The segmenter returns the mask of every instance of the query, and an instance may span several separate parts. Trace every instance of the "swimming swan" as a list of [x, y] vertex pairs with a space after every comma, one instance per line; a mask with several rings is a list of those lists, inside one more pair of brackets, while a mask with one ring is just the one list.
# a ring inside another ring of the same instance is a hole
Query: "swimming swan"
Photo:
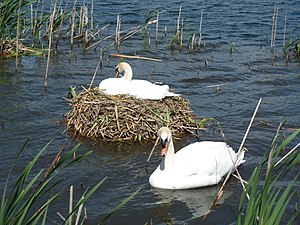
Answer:
[[[224, 175], [228, 173], [237, 157], [237, 153], [235, 153], [231, 147], [227, 146], [225, 142], [202, 141], [193, 143], [181, 149], [175, 155], [171, 131], [168, 127], [163, 127], [159, 129], [158, 134], [161, 140], [162, 148], [161, 153], [163, 157], [160, 164], [157, 168], [151, 175], [149, 179], [150, 185], [157, 188], [170, 189], [188, 189], [214, 185], [219, 183]], [[236, 167], [245, 162], [244, 157], [244, 151], [236, 162]]]
[[124, 70], [124, 75], [120, 78], [114, 77], [116, 78], [109, 78], [102, 81], [99, 85], [99, 89], [105, 93], [110, 95], [127, 94], [134, 96], [137, 98], [145, 99], [158, 100], [163, 98], [167, 96], [180, 96], [176, 94], [169, 91], [169, 85], [157, 85], [145, 80], [132, 80], [133, 73], [130, 65], [125, 62], [120, 62], [116, 67], [115, 72], [118, 77]]

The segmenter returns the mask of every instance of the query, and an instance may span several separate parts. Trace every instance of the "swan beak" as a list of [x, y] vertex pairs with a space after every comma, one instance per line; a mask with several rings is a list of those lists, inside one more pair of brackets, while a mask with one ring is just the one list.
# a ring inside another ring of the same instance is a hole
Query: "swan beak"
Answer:
[[162, 158], [163, 156], [164, 158], [167, 152], [167, 147], [163, 147], [161, 151]]
[[166, 139], [161, 139], [161, 143], [162, 147], [161, 154], [164, 158], [166, 154], [168, 149], [167, 150], [168, 146], [168, 140]]
[[121, 74], [119, 70], [119, 67], [116, 67], [115, 72], [115, 77], [117, 77], [121, 76]]

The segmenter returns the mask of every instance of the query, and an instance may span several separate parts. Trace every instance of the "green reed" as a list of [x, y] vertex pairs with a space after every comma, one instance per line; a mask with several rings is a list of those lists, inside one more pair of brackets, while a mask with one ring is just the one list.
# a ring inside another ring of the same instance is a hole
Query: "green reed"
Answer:
[[[279, 156], [280, 152], [291, 143], [299, 133], [300, 129], [297, 130], [287, 138], [280, 144], [278, 142], [278, 133], [282, 126], [282, 123], [278, 129], [277, 133], [273, 139], [270, 149], [263, 158], [257, 167], [254, 169], [246, 187], [241, 196], [239, 208], [239, 214], [237, 220], [237, 225], [245, 224], [246, 225], [255, 224], [274, 225], [282, 223], [289, 203], [297, 189], [299, 192], [299, 187], [296, 183], [297, 178], [299, 177], [299, 173], [292, 181], [286, 181], [288, 185], [284, 185], [282, 182], [287, 173], [299, 163], [300, 159], [300, 154], [297, 150], [299, 143], [284, 157], [280, 161]], [[293, 224], [299, 212], [299, 208], [296, 208], [292, 216], [288, 220], [287, 224]]]
[[[47, 217], [48, 209], [52, 206], [54, 202], [60, 195], [62, 191], [51, 195], [51, 191], [56, 187], [63, 182], [64, 178], [58, 178], [59, 174], [66, 168], [71, 166], [81, 161], [91, 154], [92, 150], [74, 158], [74, 155], [79, 146], [79, 143], [63, 155], [64, 148], [60, 149], [53, 161], [47, 170], [41, 169], [37, 172], [33, 173], [33, 169], [37, 162], [42, 160], [41, 157], [46, 150], [50, 143], [49, 143], [37, 153], [37, 154], [25, 167], [16, 181], [12, 181], [11, 173], [14, 168], [14, 165], [10, 171], [2, 194], [0, 208], [0, 225], [21, 224], [47, 224]], [[75, 206], [64, 219], [64, 224], [68, 224], [76, 213], [78, 218], [79, 218], [83, 205], [102, 184], [107, 179], [105, 178], [100, 181], [90, 190], [85, 192]], [[110, 212], [103, 220], [107, 220], [111, 216], [120, 208], [128, 202], [140, 190], [138, 190], [123, 201]], [[20, 158], [21, 153], [25, 148], [28, 142], [26, 142], [19, 152], [16, 161]], [[8, 186], [13, 182], [12, 189]], [[79, 224], [79, 219], [77, 219], [75, 224]]]

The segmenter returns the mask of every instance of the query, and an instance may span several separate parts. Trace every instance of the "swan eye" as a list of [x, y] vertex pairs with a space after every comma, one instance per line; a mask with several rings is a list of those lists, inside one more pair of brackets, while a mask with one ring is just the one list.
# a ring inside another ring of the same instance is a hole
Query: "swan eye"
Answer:
[[167, 145], [168, 141], [168, 140], [166, 137], [165, 139], [161, 139], [161, 144], [164, 149]]

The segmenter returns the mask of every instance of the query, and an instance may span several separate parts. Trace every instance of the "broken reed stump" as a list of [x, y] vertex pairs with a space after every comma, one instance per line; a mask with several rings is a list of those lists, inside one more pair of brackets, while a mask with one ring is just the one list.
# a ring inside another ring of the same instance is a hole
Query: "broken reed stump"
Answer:
[[75, 97], [70, 100], [71, 108], [66, 117], [67, 128], [74, 132], [74, 137], [83, 137], [107, 140], [108, 141], [138, 141], [156, 139], [158, 129], [163, 126], [167, 126], [171, 128], [173, 135], [178, 137], [181, 135], [189, 133], [195, 134], [199, 130], [204, 130], [203, 123], [197, 121], [195, 116], [191, 110], [189, 101], [181, 97], [169, 97], [159, 100], [151, 100], [139, 99], [126, 95], [118, 95], [114, 96], [105, 94], [97, 88], [84, 89], [85, 90]]

